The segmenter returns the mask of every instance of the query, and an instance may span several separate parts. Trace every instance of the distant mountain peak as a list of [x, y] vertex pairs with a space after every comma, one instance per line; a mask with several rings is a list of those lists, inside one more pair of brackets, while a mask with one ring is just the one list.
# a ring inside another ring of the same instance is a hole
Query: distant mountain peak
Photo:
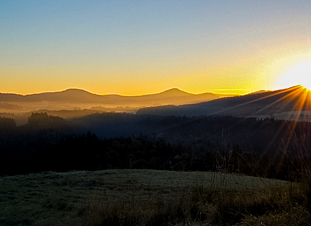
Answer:
[[174, 91], [185, 92], [180, 89], [175, 87], [176, 88], [171, 88], [166, 91]]
[[188, 94], [186, 95], [191, 95], [191, 94], [178, 88], [173, 88], [166, 90], [160, 93], [164, 94], [165, 92], [165, 94], [176, 95], [183, 95]]
[[61, 92], [73, 92], [88, 93], [92, 93], [83, 89], [75, 88], [69, 88]]

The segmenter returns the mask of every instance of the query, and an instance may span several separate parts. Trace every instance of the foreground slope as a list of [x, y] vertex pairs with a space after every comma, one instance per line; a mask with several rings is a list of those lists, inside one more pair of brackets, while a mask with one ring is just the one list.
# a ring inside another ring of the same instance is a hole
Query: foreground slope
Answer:
[[[160, 171], [150, 170], [106, 170], [104, 171], [89, 172], [81, 171], [64, 173], [44, 172], [46, 173], [0, 177], [0, 225], [7, 225], [92, 225], [153, 225], [166, 224], [170, 221], [174, 225], [179, 222], [202, 221], [222, 220], [216, 210], [221, 201], [217, 196], [219, 191], [225, 197], [231, 190], [237, 199], [244, 194], [260, 196], [257, 189], [263, 189], [268, 195], [278, 188], [278, 192], [287, 191], [288, 182], [221, 173]], [[197, 192], [205, 194], [203, 189], [211, 195], [209, 203], [202, 203], [208, 210], [197, 204], [204, 200], [198, 200]], [[268, 197], [253, 197], [252, 200], [264, 199]], [[222, 209], [219, 214], [226, 214], [226, 210]], [[198, 218], [199, 211], [205, 218]], [[222, 221], [231, 222], [228, 217]], [[279, 199], [277, 205], [283, 205]], [[280, 193], [277, 198], [281, 197], [284, 193]]]

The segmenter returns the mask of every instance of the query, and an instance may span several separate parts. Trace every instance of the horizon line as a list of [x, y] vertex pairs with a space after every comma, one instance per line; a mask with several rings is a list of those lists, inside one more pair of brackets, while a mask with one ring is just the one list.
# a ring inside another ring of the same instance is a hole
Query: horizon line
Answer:
[[[175, 90], [189, 94], [196, 95], [204, 94], [208, 93], [218, 95], [230, 95], [235, 96], [240, 94], [230, 93], [225, 93], [209, 91], [202, 92], [196, 93], [186, 91], [177, 87], [174, 87], [163, 90], [158, 92], [152, 93], [148, 93], [132, 95], [128, 95], [117, 93], [108, 93], [102, 94], [93, 92], [83, 88], [75, 87], [70, 87], [65, 89], [52, 91], [44, 91], [29, 93], [6, 92], [0, 92], [0, 94], [6, 94], [11, 95], [9, 94], [16, 95], [24, 96], [37, 95], [51, 93], [59, 93], [68, 91], [73, 90], [83, 91], [94, 95], [103, 96], [114, 95], [130, 97], [134, 97], [150, 95], [154, 95], [163, 93], [168, 91]], [[235, 89], [216, 89], [219, 90], [237, 90]]]
[[126, 95], [118, 93], [109, 93], [103, 94], [97, 93], [87, 90], [83, 88], [75, 87], [70, 87], [65, 89], [53, 91], [44, 91], [31, 93], [27, 93], [23, 94], [24, 93], [6, 92], [0, 92], [0, 94], [6, 94], [11, 95], [9, 94], [24, 96], [37, 95], [51, 93], [58, 93], [65, 92], [71, 90], [75, 90], [82, 91], [95, 95], [102, 96], [115, 95], [129, 97], [136, 97], [150, 95], [154, 95], [163, 93], [168, 91], [175, 90], [189, 94], [196, 95], [205, 94], [209, 93], [210, 94], [220, 95], [235, 96], [240, 96], [262, 91], [263, 92], [275, 91], [280, 90], [286, 89], [299, 86], [300, 86], [304, 88], [307, 88], [301, 85], [295, 85], [290, 87], [278, 89], [269, 90], [265, 89], [261, 89], [249, 92], [247, 92], [240, 94], [229, 92], [215, 92], [211, 90], [216, 90], [220, 91], [221, 90], [225, 91], [225, 90], [229, 91], [238, 90], [246, 90], [244, 89], [225, 89], [227, 88], [211, 89], [209, 90], [204, 92], [194, 93], [183, 90], [177, 87], [174, 87], [166, 89], [165, 90], [153, 93], [149, 93], [133, 95]]

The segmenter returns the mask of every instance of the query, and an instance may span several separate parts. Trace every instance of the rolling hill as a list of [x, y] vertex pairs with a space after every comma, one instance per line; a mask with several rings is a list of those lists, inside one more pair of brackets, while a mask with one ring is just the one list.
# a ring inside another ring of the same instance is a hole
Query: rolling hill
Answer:
[[[137, 96], [124, 96], [115, 94], [107, 95], [99, 95], [88, 92], [84, 90], [76, 89], [70, 89], [58, 92], [49, 92], [37, 94], [24, 95], [0, 93], [0, 108], [9, 110], [13, 108], [15, 109], [31, 104], [37, 108], [46, 108], [50, 110], [55, 110], [55, 107], [59, 104], [63, 106], [56, 109], [66, 109], [63, 104], [69, 104], [73, 106], [80, 107], [101, 106], [105, 107], [126, 106], [138, 107], [147, 106], [154, 106], [172, 104], [176, 105], [196, 103], [213, 100], [221, 97], [222, 96], [211, 93], [195, 94], [188, 93], [175, 88], [173, 88], [160, 93]], [[41, 105], [45, 103], [45, 107]]]

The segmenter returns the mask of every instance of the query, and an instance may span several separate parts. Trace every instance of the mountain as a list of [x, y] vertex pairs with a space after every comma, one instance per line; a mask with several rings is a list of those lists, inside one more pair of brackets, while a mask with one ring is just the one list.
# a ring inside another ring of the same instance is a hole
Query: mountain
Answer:
[[92, 99], [93, 102], [95, 97], [96, 98], [99, 96], [86, 91], [78, 89], [68, 89], [68, 90], [57, 92], [48, 92], [37, 94], [24, 95], [16, 94], [11, 94], [1, 93], [0, 96], [0, 102], [39, 102], [43, 101], [58, 102], [76, 102], [76, 101], [80, 102], [84, 102], [91, 99]]
[[290, 88], [281, 90], [271, 91], [261, 91], [241, 96], [224, 98], [196, 104], [192, 104], [177, 106], [172, 105], [164, 106], [143, 108], [137, 111], [137, 114], [146, 114], [169, 115], [183, 115], [188, 116], [211, 115], [222, 115], [245, 116], [254, 116], [280, 114], [286, 112], [298, 112], [302, 111], [305, 112], [311, 110], [311, 94], [307, 89], [301, 86], [295, 86]]
[[13, 108], [16, 109], [24, 109], [24, 111], [31, 111], [40, 109], [59, 110], [82, 108], [102, 107], [103, 108], [107, 107], [111, 108], [116, 107], [124, 107], [128, 106], [138, 108], [147, 106], [174, 105], [178, 105], [196, 103], [210, 101], [222, 97], [222, 96], [211, 93], [195, 94], [188, 93], [177, 88], [173, 88], [160, 93], [137, 96], [124, 96], [115, 94], [107, 95], [98, 95], [79, 89], [68, 89], [64, 91], [56, 92], [48, 92], [36, 94], [24, 95], [0, 93], [0, 109], [9, 110]]

